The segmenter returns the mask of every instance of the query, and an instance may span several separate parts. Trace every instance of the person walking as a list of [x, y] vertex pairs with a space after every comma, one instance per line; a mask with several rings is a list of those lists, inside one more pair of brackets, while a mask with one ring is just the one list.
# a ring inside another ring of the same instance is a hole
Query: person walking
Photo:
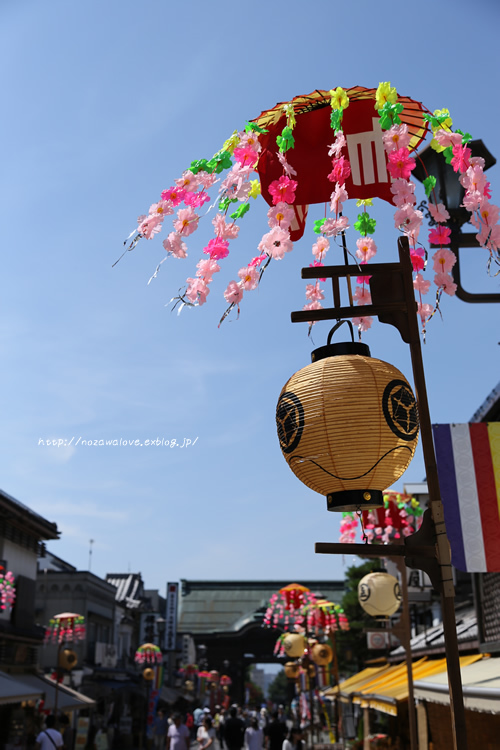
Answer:
[[46, 729], [41, 731], [36, 739], [36, 750], [52, 750], [63, 747], [64, 743], [61, 733], [55, 729], [56, 719], [54, 715], [49, 715], [46, 720]]
[[186, 726], [182, 723], [181, 716], [178, 712], [173, 715], [173, 722], [168, 729], [166, 741], [166, 750], [190, 750], [190, 733]]
[[268, 724], [266, 732], [266, 750], [282, 750], [283, 743], [287, 733], [287, 727], [284, 721], [280, 720], [278, 711], [274, 711], [272, 718], [272, 721]]
[[257, 717], [256, 716], [252, 718], [250, 726], [246, 728], [244, 738], [246, 750], [263, 750], [264, 738], [264, 733], [259, 724]]
[[212, 721], [210, 717], [205, 716], [202, 723], [197, 732], [197, 740], [199, 744], [199, 750], [207, 750], [213, 743], [215, 739], [216, 734], [215, 730], [212, 725]]
[[229, 750], [241, 750], [244, 744], [245, 726], [244, 722], [237, 716], [237, 706], [232, 706], [230, 710], [230, 716], [224, 723], [224, 728], [223, 739], [225, 744]]

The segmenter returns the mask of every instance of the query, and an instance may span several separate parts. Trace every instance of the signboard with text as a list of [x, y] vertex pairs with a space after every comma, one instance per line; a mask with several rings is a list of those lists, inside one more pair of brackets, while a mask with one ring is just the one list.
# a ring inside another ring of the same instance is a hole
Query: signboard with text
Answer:
[[166, 602], [166, 616], [165, 637], [164, 650], [169, 651], [175, 651], [176, 647], [177, 625], [177, 614], [178, 592], [178, 583], [167, 583]]

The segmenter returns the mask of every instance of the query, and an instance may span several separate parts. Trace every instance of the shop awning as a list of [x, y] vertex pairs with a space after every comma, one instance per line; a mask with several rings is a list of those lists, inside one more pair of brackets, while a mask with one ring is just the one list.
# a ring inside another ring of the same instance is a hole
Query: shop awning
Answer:
[[[500, 713], [500, 658], [484, 658], [461, 668], [465, 709], [496, 713]], [[450, 700], [447, 676], [446, 671], [431, 676], [424, 680], [417, 680], [414, 684], [415, 699], [423, 700], [438, 703], [449, 704]]]
[[[25, 685], [25, 689], [37, 690], [37, 696], [42, 696], [44, 700], [44, 709], [52, 711], [55, 707], [55, 681], [48, 677], [39, 675], [23, 675], [16, 678]], [[58, 690], [58, 699], [57, 701], [58, 709], [65, 710], [75, 710], [83, 708], [89, 708], [95, 705], [95, 701], [80, 693], [64, 685], [60, 684]]]
[[373, 667], [367, 668], [345, 680], [337, 686], [329, 688], [324, 692], [324, 697], [334, 697], [340, 694], [341, 698], [347, 700], [350, 695], [361, 688], [366, 684], [373, 681], [377, 677], [391, 669], [390, 665], [385, 665], [380, 667]]
[[43, 696], [43, 690], [39, 688], [28, 686], [15, 677], [0, 671], [0, 704], [18, 703], [29, 700], [36, 700]]
[[[406, 661], [394, 666], [383, 668], [367, 679], [363, 677], [364, 670], [349, 680], [353, 681], [357, 677], [359, 682], [346, 686], [347, 681], [339, 685], [341, 697], [349, 695], [354, 703], [358, 703], [362, 707], [369, 707], [393, 715], [397, 715], [397, 703], [408, 699], [408, 686]], [[443, 673], [447, 681], [446, 664], [446, 659], [430, 660], [423, 658], [412, 663], [412, 670], [414, 683], [419, 680], [426, 680], [433, 675]], [[483, 657], [479, 654], [460, 658], [461, 669], [472, 664]]]

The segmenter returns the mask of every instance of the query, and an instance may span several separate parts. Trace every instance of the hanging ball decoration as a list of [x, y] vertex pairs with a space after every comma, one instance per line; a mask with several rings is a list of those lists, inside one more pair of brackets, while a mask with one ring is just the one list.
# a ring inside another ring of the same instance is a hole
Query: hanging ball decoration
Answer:
[[370, 615], [377, 619], [384, 620], [397, 611], [401, 603], [402, 599], [399, 582], [397, 578], [387, 573], [381, 572], [373, 572], [362, 578], [358, 585], [358, 597], [361, 607]]
[[144, 669], [142, 674], [144, 679], [147, 681], [151, 681], [153, 680], [155, 676], [155, 672], [153, 668], [149, 667]]
[[289, 679], [296, 679], [299, 675], [300, 669], [300, 665], [295, 662], [287, 662], [284, 666], [285, 676]]
[[303, 655], [305, 648], [305, 638], [301, 634], [291, 633], [287, 634], [283, 640], [283, 646], [286, 656], [293, 658], [300, 657]]
[[417, 445], [419, 428], [416, 401], [410, 385], [401, 373], [392, 365], [371, 357], [369, 348], [365, 344], [348, 342], [326, 345], [312, 352], [312, 363], [294, 374], [283, 388], [278, 401], [276, 416], [280, 446], [290, 468], [303, 483], [315, 491], [326, 496], [328, 510], [339, 511], [365, 510], [383, 507], [383, 491], [399, 479], [410, 463]]
[[324, 666], [330, 663], [333, 659], [333, 651], [331, 647], [327, 644], [316, 643], [311, 650], [311, 657], [315, 664], [319, 666]]
[[59, 656], [58, 665], [61, 668], [69, 670], [77, 666], [78, 658], [76, 652], [70, 649], [63, 649]]

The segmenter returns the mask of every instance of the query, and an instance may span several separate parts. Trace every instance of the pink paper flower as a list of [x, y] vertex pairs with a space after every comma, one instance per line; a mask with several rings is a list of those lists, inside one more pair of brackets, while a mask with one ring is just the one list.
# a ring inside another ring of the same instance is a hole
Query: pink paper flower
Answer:
[[265, 254], [261, 254], [263, 255], [256, 256], [250, 261], [249, 265], [253, 267], [257, 267], [261, 265], [262, 262], [268, 258], [269, 257]]
[[206, 190], [210, 188], [216, 182], [218, 178], [216, 173], [208, 173], [202, 170], [196, 174], [200, 185], [202, 185]]
[[413, 270], [419, 272], [417, 271], [423, 270], [425, 266], [425, 262], [423, 257], [416, 252], [410, 249], [410, 257], [412, 264]]
[[312, 248], [312, 252], [313, 256], [319, 260], [321, 260], [323, 255], [327, 252], [330, 246], [329, 240], [325, 237], [319, 237], [317, 241], [313, 244]]
[[160, 232], [164, 216], [160, 214], [154, 214], [143, 219], [138, 228], [138, 232], [147, 239], [152, 239], [153, 236], [159, 232]]
[[354, 294], [354, 299], [358, 305], [367, 305], [372, 303], [370, 291], [364, 287], [357, 286]]
[[431, 283], [429, 280], [425, 280], [423, 276], [419, 272], [415, 278], [413, 282], [414, 287], [419, 293], [424, 295], [428, 293]]
[[371, 276], [357, 276], [356, 279], [357, 284], [361, 284], [359, 285], [365, 284], [369, 284], [369, 280], [371, 279]]
[[191, 170], [186, 170], [183, 174], [181, 178], [175, 180], [176, 186], [181, 189], [191, 192], [197, 190], [200, 183], [199, 175], [195, 175]]
[[[316, 260], [311, 264], [309, 264], [309, 267], [323, 267], [324, 265], [325, 264], [317, 260]], [[326, 278], [319, 278], [319, 281], [324, 282], [326, 281]]]
[[239, 147], [234, 150], [234, 156], [237, 161], [243, 166], [249, 166], [253, 168], [258, 158], [256, 151], [250, 147]]
[[327, 237], [336, 236], [349, 228], [349, 222], [348, 217], [343, 216], [336, 219], [330, 218], [326, 220], [322, 226], [322, 231]]
[[339, 182], [342, 186], [351, 174], [351, 168], [349, 160], [342, 156], [332, 160], [333, 167], [332, 172], [328, 176], [329, 180], [334, 183]]
[[178, 219], [172, 223], [177, 232], [183, 236], [187, 236], [193, 233], [198, 227], [199, 217], [191, 206], [186, 208], [178, 210], [177, 215]]
[[209, 255], [211, 259], [215, 260], [219, 260], [225, 258], [229, 253], [229, 242], [226, 240], [224, 240], [220, 237], [218, 237], [209, 241], [207, 246], [204, 248], [203, 252]]
[[427, 319], [432, 315], [433, 311], [433, 305], [426, 303], [420, 303], [420, 301], [417, 305], [417, 312], [420, 317], [423, 325]]
[[161, 193], [161, 199], [164, 201], [171, 201], [172, 206], [176, 206], [180, 204], [184, 199], [187, 190], [177, 187], [171, 187]]
[[452, 277], [445, 273], [437, 273], [434, 277], [434, 283], [440, 288], [442, 288], [445, 293], [451, 296], [455, 295], [457, 287], [453, 281]]
[[394, 125], [387, 131], [383, 135], [383, 140], [385, 149], [388, 153], [402, 148], [407, 149], [411, 140], [411, 136], [408, 132], [408, 128], [406, 124], [401, 125]]
[[338, 158], [340, 155], [342, 150], [346, 145], [346, 140], [343, 132], [338, 130], [334, 143], [329, 146], [328, 156], [332, 157], [333, 156]]
[[455, 145], [461, 145], [462, 141], [462, 135], [458, 133], [454, 133], [447, 131], [443, 129], [439, 129], [434, 135], [435, 140], [444, 148], [452, 147]]
[[163, 242], [163, 246], [167, 253], [169, 253], [178, 258], [183, 258], [187, 257], [187, 248], [186, 244], [182, 241], [182, 237], [178, 234], [172, 231], [168, 236]]
[[264, 235], [258, 246], [259, 251], [267, 253], [271, 257], [277, 260], [281, 260], [284, 256], [285, 252], [290, 252], [293, 248], [293, 244], [290, 239], [289, 232], [284, 230], [279, 227], [274, 227], [271, 231]]
[[290, 165], [286, 158], [286, 154], [278, 151], [277, 154], [278, 159], [284, 170], [285, 174], [289, 177], [296, 176], [297, 174], [296, 170]]
[[295, 199], [295, 192], [298, 183], [286, 176], [282, 176], [277, 180], [271, 182], [269, 186], [269, 192], [273, 197], [273, 205], [276, 205], [281, 202], [292, 204]]
[[483, 195], [488, 184], [482, 168], [481, 166], [471, 164], [465, 173], [460, 175], [459, 180], [463, 187], [468, 191], [476, 191]]
[[206, 281], [197, 277], [196, 278], [187, 278], [188, 286], [185, 295], [193, 304], [203, 305], [206, 301], [206, 299], [210, 291], [209, 287]]
[[213, 274], [220, 271], [220, 267], [215, 260], [210, 258], [200, 260], [197, 264], [197, 270], [198, 268], [197, 276], [204, 279], [208, 283], [212, 280]]
[[360, 237], [356, 242], [357, 248], [356, 252], [356, 256], [360, 259], [361, 263], [365, 263], [375, 256], [377, 250], [377, 246], [373, 239], [369, 237]]
[[335, 213], [337, 215], [342, 210], [343, 204], [348, 198], [347, 192], [344, 186], [337, 183], [334, 190], [331, 195], [330, 211]]
[[184, 201], [185, 205], [195, 208], [201, 207], [202, 205], [210, 200], [210, 197], [204, 190], [196, 192], [187, 192], [185, 196]]
[[149, 211], [149, 215], [153, 215], [156, 214], [164, 216], [170, 215], [174, 213], [172, 205], [170, 201], [164, 201], [162, 200], [157, 203], [151, 205]]
[[252, 149], [257, 155], [261, 150], [261, 145], [258, 138], [258, 134], [252, 131], [246, 132], [244, 131], [239, 134], [240, 136], [239, 147], [242, 148]]
[[455, 264], [456, 262], [456, 257], [454, 253], [450, 250], [446, 248], [439, 248], [433, 256], [433, 268], [436, 272], [441, 273], [449, 273]]
[[224, 293], [224, 297], [229, 304], [239, 304], [243, 296], [243, 290], [239, 284], [235, 281], [230, 281]]
[[222, 239], [226, 240], [235, 239], [237, 238], [240, 228], [234, 222], [228, 223], [222, 214], [217, 213], [212, 221], [216, 235]]
[[373, 318], [369, 316], [359, 316], [361, 317], [356, 317], [352, 319], [352, 323], [362, 332], [364, 332], [371, 328], [373, 322]]
[[467, 147], [460, 144], [453, 145], [453, 157], [451, 161], [451, 164], [455, 172], [466, 172], [470, 164], [471, 150]]
[[294, 217], [294, 211], [289, 205], [283, 202], [280, 202], [268, 210], [268, 223], [271, 228], [278, 226], [284, 229], [288, 229]]
[[390, 189], [393, 194], [393, 202], [396, 206], [400, 207], [406, 204], [414, 205], [416, 203], [416, 199], [414, 195], [415, 184], [409, 181], [402, 179], [397, 179], [392, 182]]
[[465, 194], [464, 199], [462, 204], [466, 209], [472, 213], [478, 209], [483, 198], [483, 195], [479, 191], [473, 190], [474, 191], [467, 190]]
[[436, 205], [430, 202], [429, 201], [428, 208], [430, 213], [435, 222], [440, 223], [444, 223], [449, 220], [450, 216], [447, 210], [443, 204], [439, 203]]
[[394, 219], [395, 228], [399, 228], [403, 231], [408, 234], [416, 232], [418, 237], [418, 232], [423, 220], [423, 216], [422, 212], [415, 209], [410, 204], [405, 204], [395, 212]]
[[238, 275], [241, 280], [244, 291], [254, 290], [258, 285], [260, 276], [259, 272], [257, 268], [250, 266], [239, 269]]
[[479, 212], [482, 219], [487, 226], [490, 227], [497, 223], [499, 219], [499, 214], [500, 212], [498, 206], [491, 204], [487, 201], [483, 200], [480, 206]]
[[451, 229], [444, 226], [438, 225], [438, 226], [430, 230], [428, 239], [430, 244], [441, 245], [448, 245], [451, 241], [450, 237], [451, 233]]
[[394, 179], [399, 178], [406, 180], [410, 177], [412, 171], [416, 166], [415, 160], [410, 157], [407, 148], [400, 148], [388, 154], [388, 164], [387, 168], [390, 174]]
[[319, 288], [319, 281], [315, 284], [310, 284], [306, 285], [306, 298], [311, 301], [316, 300], [324, 300], [324, 295], [323, 291]]

